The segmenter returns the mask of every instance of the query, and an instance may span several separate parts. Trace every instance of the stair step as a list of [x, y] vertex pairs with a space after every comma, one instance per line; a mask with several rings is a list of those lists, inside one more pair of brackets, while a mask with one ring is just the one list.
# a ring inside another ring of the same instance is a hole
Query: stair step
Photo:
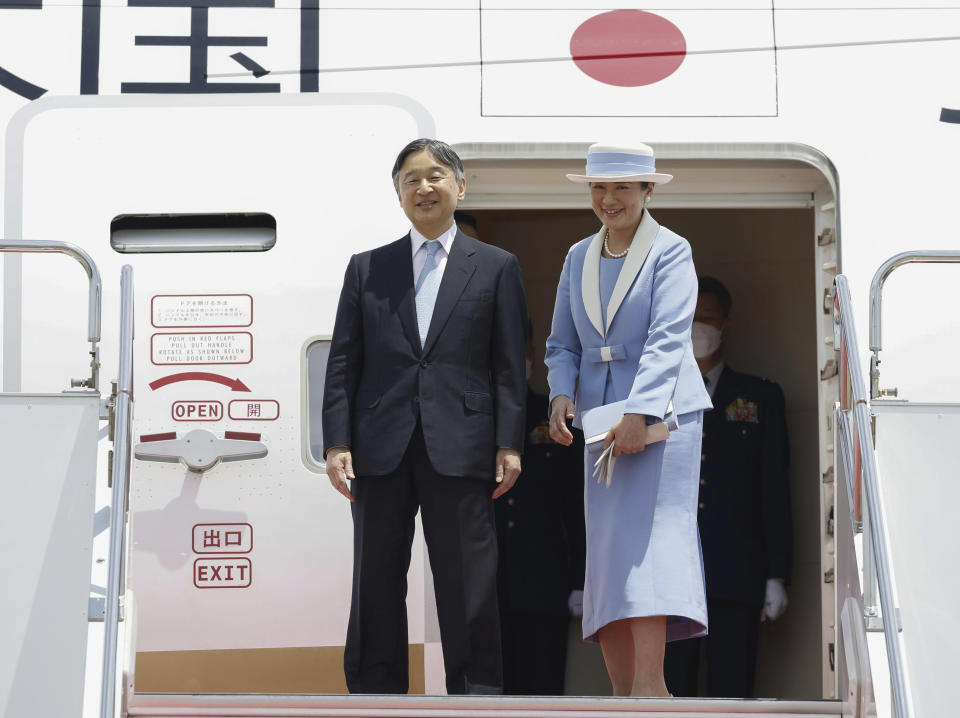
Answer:
[[799, 701], [777, 700], [616, 698], [604, 697], [405, 696], [204, 695], [134, 694], [128, 708], [128, 717], [200, 718], [207, 716], [222, 718], [311, 718], [315, 717], [336, 718], [538, 718], [626, 718], [641, 714], [647, 718], [728, 718], [772, 716], [778, 718], [826, 718], [851, 714], [840, 701]]

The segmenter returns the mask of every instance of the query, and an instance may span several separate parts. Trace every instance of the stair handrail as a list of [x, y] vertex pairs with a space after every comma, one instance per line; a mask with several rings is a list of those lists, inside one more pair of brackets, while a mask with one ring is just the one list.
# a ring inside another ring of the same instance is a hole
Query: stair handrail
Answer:
[[111, 485], [112, 489], [110, 534], [105, 605], [100, 711], [101, 718], [115, 718], [116, 679], [121, 587], [125, 525], [131, 457], [133, 394], [133, 351], [134, 329], [133, 268], [129, 265], [124, 265], [121, 270], [119, 352], [118, 378], [115, 399], [114, 460], [112, 466]]
[[[860, 356], [853, 316], [853, 310], [847, 277], [841, 274], [835, 277], [834, 308], [834, 320], [838, 336], [834, 342], [840, 354], [840, 411], [852, 414], [855, 437], [853, 446], [843, 444], [854, 456], [844, 456], [845, 464], [854, 466], [855, 476], [847, 476], [847, 481], [854, 481], [857, 488], [861, 487], [865, 497], [869, 520], [865, 522], [870, 540], [871, 551], [865, 551], [864, 563], [874, 562], [884, 624], [884, 634], [890, 678], [893, 704], [896, 718], [913, 718], [914, 714], [909, 695], [906, 673], [906, 667], [899, 636], [900, 631], [898, 611], [894, 601], [893, 576], [889, 536], [879, 488], [879, 477], [873, 441], [869, 405], [860, 365]], [[870, 572], [865, 569], [868, 581]]]
[[870, 295], [870, 326], [869, 343], [872, 354], [870, 368], [870, 395], [872, 399], [880, 398], [881, 394], [879, 387], [879, 353], [882, 348], [882, 291], [885, 281], [894, 270], [907, 264], [916, 263], [960, 263], [960, 250], [913, 250], [897, 254], [889, 258], [877, 269], [871, 282]]
[[23, 253], [58, 253], [73, 257], [84, 269], [88, 278], [88, 340], [91, 344], [91, 376], [86, 379], [71, 381], [71, 385], [87, 388], [99, 391], [99, 344], [101, 331], [101, 305], [102, 291], [101, 278], [97, 267], [91, 256], [78, 246], [63, 241], [0, 239], [0, 252]]

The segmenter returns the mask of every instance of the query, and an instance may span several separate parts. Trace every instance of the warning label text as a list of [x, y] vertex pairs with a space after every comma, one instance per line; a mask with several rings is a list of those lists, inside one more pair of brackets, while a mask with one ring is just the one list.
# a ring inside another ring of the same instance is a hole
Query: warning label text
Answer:
[[249, 332], [198, 332], [196, 333], [158, 333], [151, 336], [151, 360], [156, 365], [204, 365], [227, 364], [246, 364], [252, 362], [253, 338]]
[[227, 294], [223, 295], [157, 295], [152, 298], [151, 307], [152, 326], [159, 328], [194, 327], [246, 327], [252, 325], [253, 311], [253, 298], [247, 294]]

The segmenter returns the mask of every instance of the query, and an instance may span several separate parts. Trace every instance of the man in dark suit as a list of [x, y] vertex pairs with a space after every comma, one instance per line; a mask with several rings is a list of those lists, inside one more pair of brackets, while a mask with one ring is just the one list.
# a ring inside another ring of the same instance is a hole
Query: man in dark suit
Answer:
[[698, 521], [702, 545], [708, 607], [709, 634], [706, 638], [668, 643], [664, 672], [669, 690], [677, 696], [696, 696], [701, 643], [706, 642], [707, 697], [752, 697], [760, 621], [778, 619], [786, 609], [792, 556], [792, 528], [788, 474], [788, 446], [783, 392], [775, 382], [734, 371], [723, 362], [724, 343], [730, 326], [731, 293], [714, 277], [701, 277], [692, 331], [694, 351], [714, 407], [704, 415]]
[[508, 491], [519, 474], [524, 432], [524, 351], [527, 311], [519, 265], [513, 255], [459, 233], [452, 216], [466, 189], [462, 162], [450, 146], [435, 140], [419, 139], [404, 147], [395, 162], [393, 178], [400, 202], [413, 227], [402, 239], [350, 258], [339, 303], [326, 375], [323, 408], [324, 449], [330, 483], [351, 502], [354, 522], [354, 564], [352, 598], [344, 660], [348, 688], [355, 693], [405, 693], [408, 689], [406, 582], [416, 515], [419, 508], [434, 579], [448, 694], [503, 692], [496, 591], [497, 552], [493, 500]]

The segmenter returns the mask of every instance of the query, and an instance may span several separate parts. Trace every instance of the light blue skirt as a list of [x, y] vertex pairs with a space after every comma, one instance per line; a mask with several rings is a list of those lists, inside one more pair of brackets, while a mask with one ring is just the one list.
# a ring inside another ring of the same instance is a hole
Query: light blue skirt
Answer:
[[678, 416], [679, 428], [671, 433], [668, 440], [647, 446], [644, 452], [618, 456], [610, 488], [593, 479], [593, 463], [598, 455], [585, 453], [586, 570], [582, 622], [584, 640], [595, 642], [600, 628], [613, 621], [631, 617], [667, 616], [667, 642], [707, 634], [707, 616], [702, 559], [697, 521], [702, 425], [702, 412], [696, 411]]

